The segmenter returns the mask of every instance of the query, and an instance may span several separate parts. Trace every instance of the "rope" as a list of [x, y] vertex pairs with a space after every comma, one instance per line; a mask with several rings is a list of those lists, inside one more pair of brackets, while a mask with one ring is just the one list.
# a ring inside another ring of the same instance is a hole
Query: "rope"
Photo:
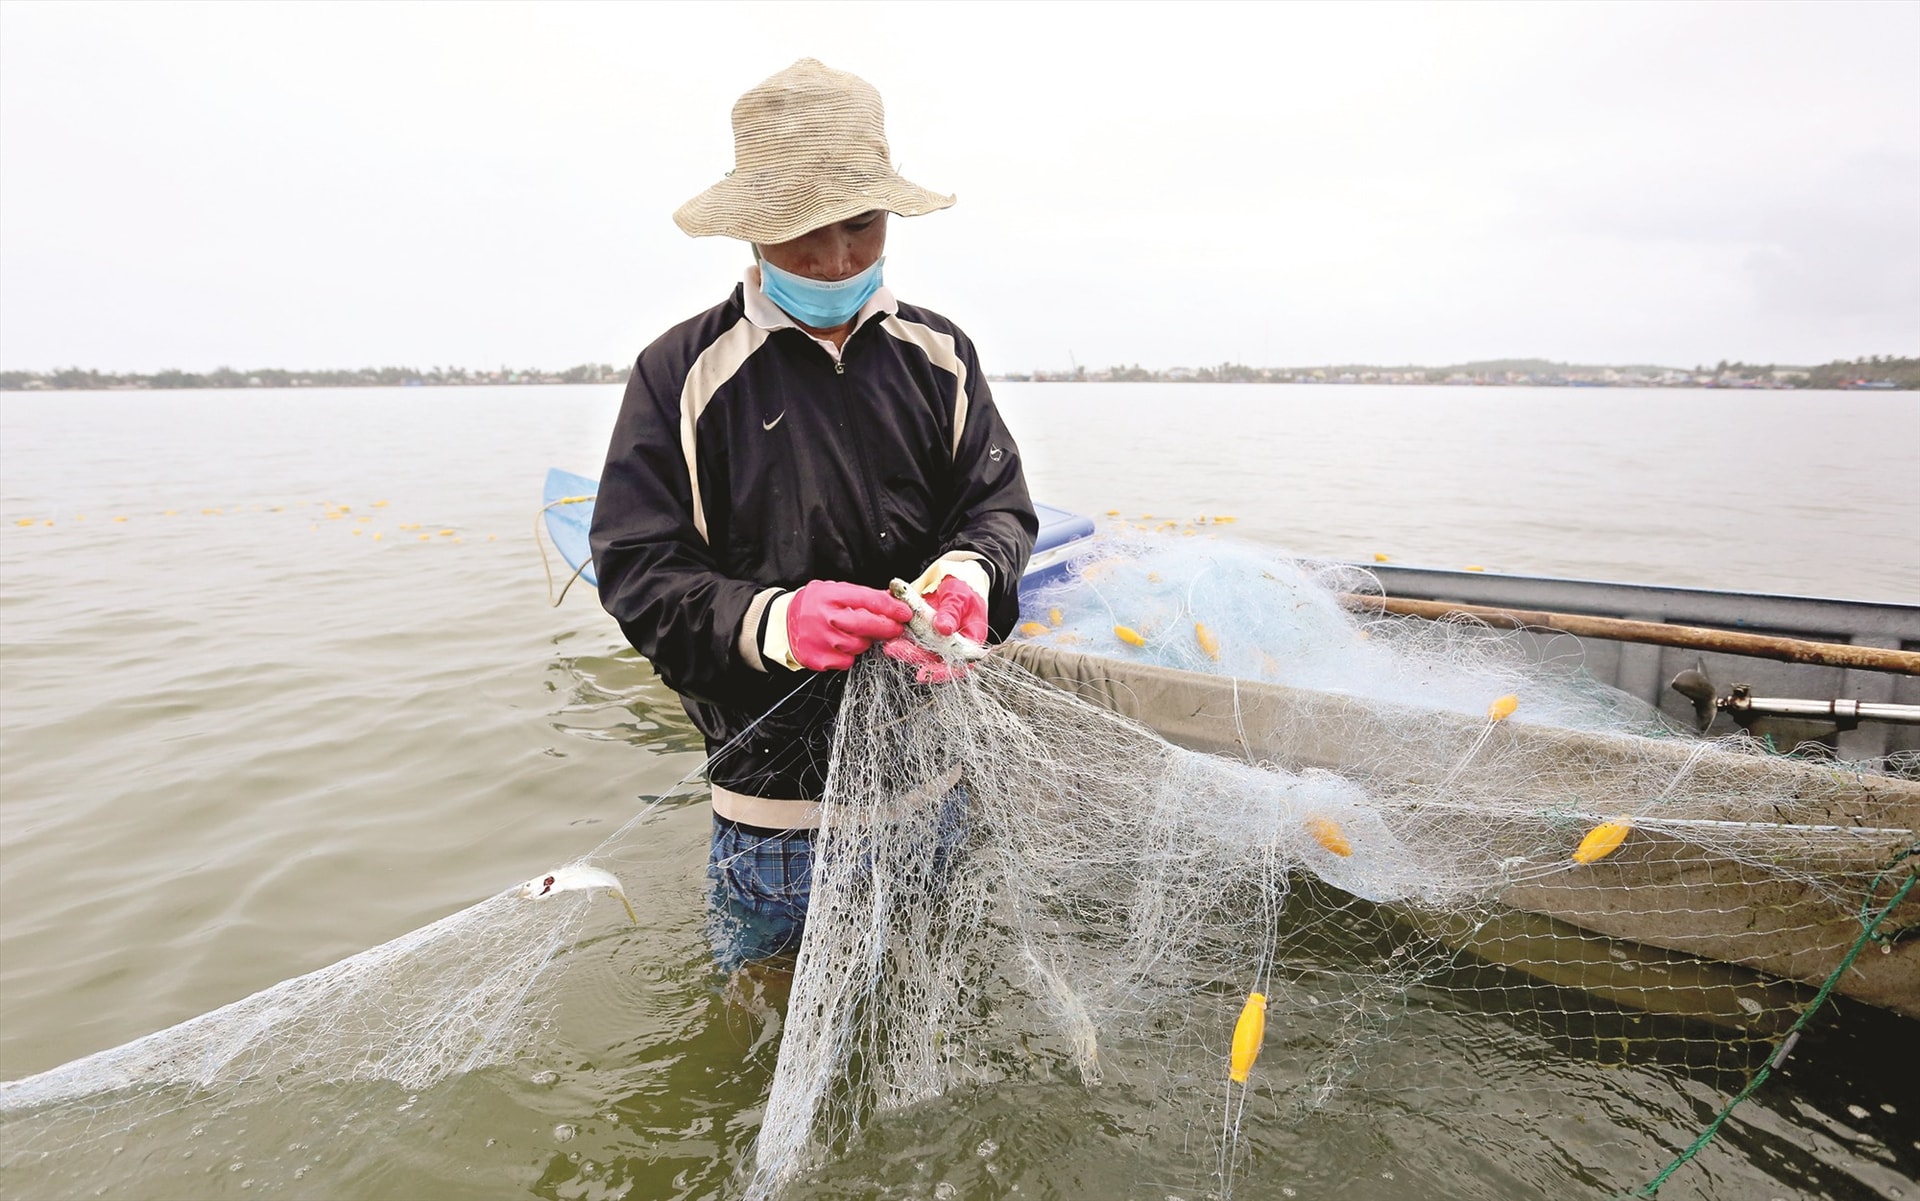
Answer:
[[591, 558], [584, 559], [561, 588], [556, 598], [554, 591], [553, 578], [544, 540], [540, 536], [544, 517], [549, 510], [560, 505], [591, 502], [595, 500], [595, 494], [559, 498], [542, 506], [536, 513], [534, 519], [534, 530], [536, 545], [540, 550], [550, 603], [550, 607], [558, 607], [573, 584], [591, 564]]
[[1803, 1029], [1826, 1001], [1836, 984], [1869, 941], [1886, 943], [1887, 938], [1879, 933], [1880, 925], [1913, 889], [1919, 878], [1910, 867], [1906, 879], [1886, 904], [1870, 916], [1872, 897], [1886, 877], [1903, 861], [1920, 853], [1920, 841], [1900, 852], [1877, 876], [1869, 887], [1859, 915], [1863, 929], [1841, 961], [1825, 980], [1815, 996], [1777, 1045], [1773, 1053], [1748, 1082], [1723, 1108], [1693, 1142], [1672, 1162], [1631, 1196], [1652, 1197], [1674, 1172], [1693, 1158], [1710, 1143], [1733, 1110], [1761, 1086], [1775, 1070], [1782, 1066], [1796, 1044]]

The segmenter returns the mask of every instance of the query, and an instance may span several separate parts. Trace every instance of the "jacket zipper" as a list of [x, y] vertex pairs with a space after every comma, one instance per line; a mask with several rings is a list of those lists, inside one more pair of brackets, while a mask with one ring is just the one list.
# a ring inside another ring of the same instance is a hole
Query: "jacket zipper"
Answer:
[[[851, 420], [851, 403], [854, 390], [848, 380], [844, 360], [837, 358], [834, 362], [835, 375], [841, 378], [842, 414], [849, 422], [849, 433], [855, 445], [861, 468], [861, 485], [864, 492], [869, 512], [870, 528], [875, 529], [883, 554], [891, 549], [885, 545], [888, 538], [874, 486], [873, 470], [864, 438], [858, 425]], [[843, 344], [842, 353], [847, 349]]]

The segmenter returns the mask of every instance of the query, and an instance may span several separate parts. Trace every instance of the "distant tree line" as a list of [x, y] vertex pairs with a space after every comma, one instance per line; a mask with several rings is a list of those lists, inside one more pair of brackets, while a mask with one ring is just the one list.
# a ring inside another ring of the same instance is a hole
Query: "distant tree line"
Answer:
[[336, 370], [291, 370], [271, 367], [240, 371], [225, 365], [203, 373], [168, 369], [152, 373], [109, 372], [71, 367], [45, 372], [0, 371], [0, 390], [141, 390], [401, 386], [455, 386], [521, 384], [624, 383], [628, 369], [602, 364], [583, 364], [559, 371], [502, 367], [496, 370], [440, 367], [391, 366]]
[[[1793, 381], [1795, 386], [1817, 389], [1840, 389], [1889, 385], [1898, 389], [1920, 389], [1920, 359], [1878, 355], [1850, 360], [1842, 360], [1804, 369], [1806, 377]], [[1718, 374], [1751, 375], [1777, 370], [1772, 365], [1762, 366], [1723, 361], [1715, 368]]]
[[[1339, 365], [1311, 368], [1265, 368], [1230, 362], [1199, 368], [1146, 369], [1138, 364], [1091, 370], [1079, 365], [1068, 372], [1009, 374], [997, 378], [1048, 381], [1268, 383], [1322, 382], [1415, 384], [1420, 383], [1748, 387], [1832, 389], [1867, 388], [1920, 389], [1920, 357], [1872, 356], [1802, 368], [1727, 361], [1685, 369], [1643, 365], [1617, 367], [1587, 366], [1533, 359], [1485, 360], [1444, 367]], [[628, 368], [584, 363], [558, 372], [539, 369], [388, 366], [338, 370], [236, 369], [224, 366], [203, 373], [168, 369], [149, 374], [108, 372], [70, 367], [45, 372], [0, 371], [0, 390], [134, 390], [625, 383]]]
[[1070, 370], [1003, 374], [994, 378], [1022, 381], [1065, 382], [1330, 383], [1755, 388], [1841, 389], [1860, 388], [1920, 389], [1920, 359], [1874, 356], [1807, 367], [1722, 361], [1712, 368], [1700, 364], [1691, 369], [1641, 364], [1621, 366], [1582, 365], [1539, 359], [1482, 360], [1441, 367], [1341, 364], [1312, 367], [1255, 367], [1231, 361], [1199, 368], [1147, 369], [1136, 363], [1099, 369], [1076, 365]]

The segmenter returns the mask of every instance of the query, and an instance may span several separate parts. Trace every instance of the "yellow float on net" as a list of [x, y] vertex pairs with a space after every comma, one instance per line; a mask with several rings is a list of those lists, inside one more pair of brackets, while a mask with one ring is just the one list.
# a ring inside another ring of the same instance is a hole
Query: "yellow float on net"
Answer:
[[1630, 823], [1622, 821], [1602, 823], [1588, 832], [1572, 855], [1572, 861], [1577, 864], [1586, 865], [1599, 861], [1617, 850], [1631, 829]]
[[1146, 638], [1138, 631], [1130, 627], [1122, 625], [1115, 625], [1114, 630], [1115, 636], [1124, 643], [1136, 647], [1145, 647]]
[[1220, 646], [1217, 638], [1203, 623], [1195, 621], [1195, 638], [1201, 650], [1211, 659], [1217, 662], [1220, 658]]
[[1517, 709], [1519, 700], [1516, 694], [1509, 694], [1496, 699], [1488, 708], [1488, 719], [1493, 722], [1498, 722], [1512, 715]]
[[1050, 625], [1057, 627], [1062, 623], [1062, 611], [1057, 607], [1049, 608], [1048, 615], [1048, 620]]
[[1351, 857], [1352, 848], [1338, 823], [1327, 817], [1312, 814], [1306, 818], [1304, 823], [1308, 831], [1323, 848], [1340, 857]]
[[1244, 1085], [1259, 1053], [1264, 1034], [1266, 1015], [1266, 998], [1261, 992], [1252, 992], [1249, 996], [1235, 1025], [1232, 1041], [1229, 1071], [1230, 1080]]
[[1021, 624], [1018, 628], [1021, 633], [1029, 637], [1037, 637], [1049, 633], [1049, 627], [1038, 622], [1029, 621]]

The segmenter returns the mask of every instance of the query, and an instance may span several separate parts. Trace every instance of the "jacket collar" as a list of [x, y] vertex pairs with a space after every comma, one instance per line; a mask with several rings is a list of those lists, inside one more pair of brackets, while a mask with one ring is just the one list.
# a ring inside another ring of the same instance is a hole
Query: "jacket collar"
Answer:
[[[762, 290], [758, 264], [747, 266], [741, 285], [743, 309], [748, 320], [761, 329], [769, 332], [789, 328], [798, 330], [824, 349], [838, 362], [843, 350], [826, 339], [815, 337], [802, 328], [787, 314], [769, 299]], [[898, 309], [898, 302], [888, 287], [882, 285], [856, 314], [848, 339], [877, 314], [895, 315]]]

